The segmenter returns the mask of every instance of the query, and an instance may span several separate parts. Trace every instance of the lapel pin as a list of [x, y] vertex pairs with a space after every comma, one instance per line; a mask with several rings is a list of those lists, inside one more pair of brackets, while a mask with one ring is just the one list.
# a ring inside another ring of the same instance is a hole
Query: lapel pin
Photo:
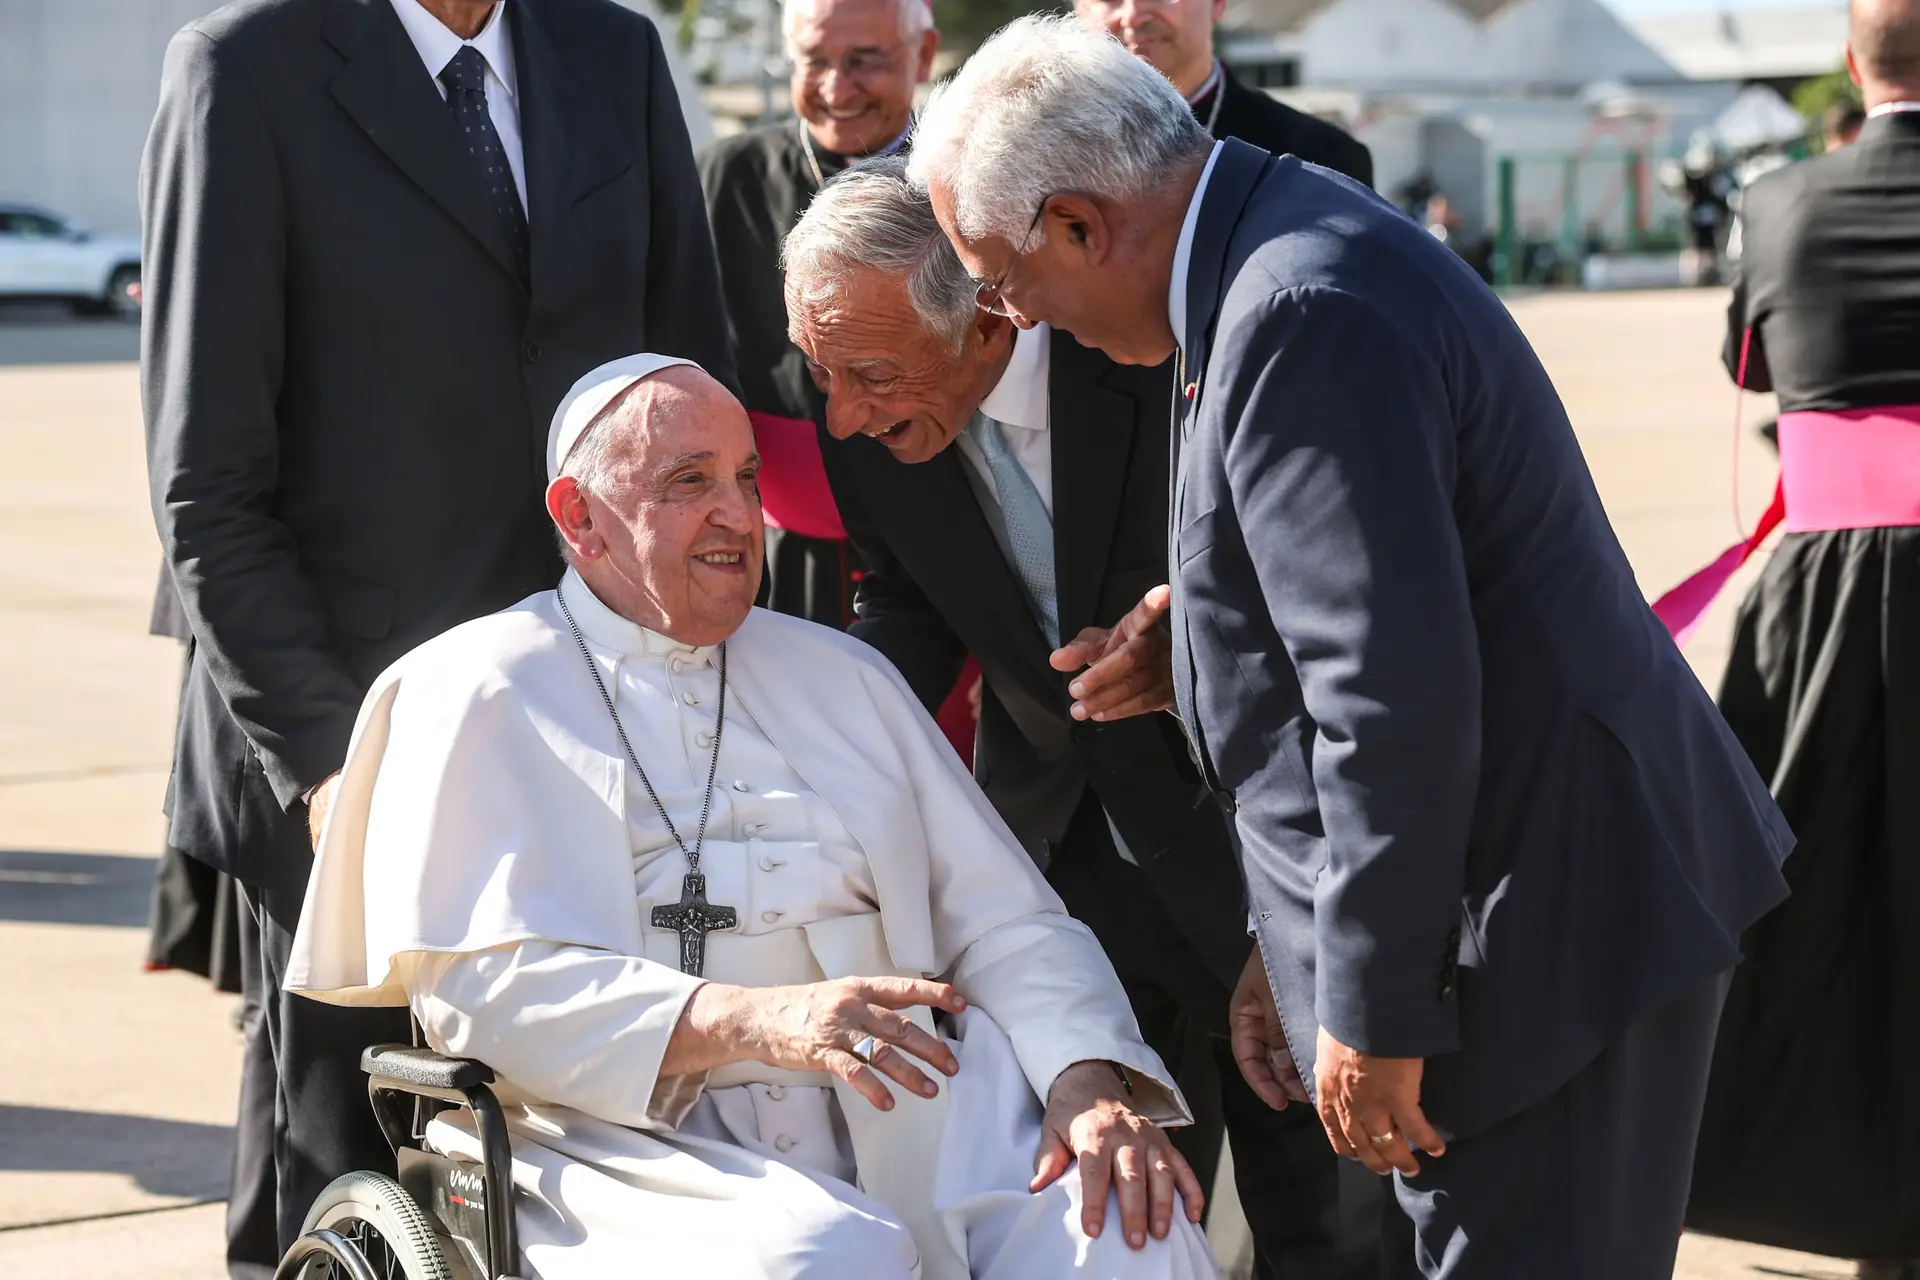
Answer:
[[1184, 389], [1184, 395], [1186, 399], [1193, 400], [1197, 393], [1197, 382], [1188, 382]]

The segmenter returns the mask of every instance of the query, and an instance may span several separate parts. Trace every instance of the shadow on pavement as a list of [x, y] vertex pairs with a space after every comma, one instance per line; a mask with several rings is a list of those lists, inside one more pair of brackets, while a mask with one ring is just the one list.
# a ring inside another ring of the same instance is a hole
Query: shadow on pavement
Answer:
[[[0, 849], [0, 922], [13, 922], [146, 928], [149, 919], [157, 859], [152, 857], [38, 852]], [[0, 1126], [0, 1142], [5, 1141], [5, 1129]]]
[[0, 366], [116, 363], [139, 359], [139, 324], [116, 318], [76, 316], [61, 304], [0, 302]]
[[144, 1192], [159, 1196], [204, 1199], [222, 1198], [226, 1195], [233, 1139], [232, 1127], [132, 1115], [0, 1104], [0, 1172], [118, 1173], [131, 1177]]

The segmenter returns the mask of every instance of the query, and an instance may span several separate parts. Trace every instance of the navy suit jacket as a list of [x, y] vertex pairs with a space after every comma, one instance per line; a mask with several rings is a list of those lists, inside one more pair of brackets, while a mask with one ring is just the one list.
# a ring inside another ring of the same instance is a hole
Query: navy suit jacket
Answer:
[[1232, 814], [1258, 933], [1294, 1054], [1311, 1083], [1316, 1026], [1370, 1054], [1427, 1059], [1423, 1105], [1443, 1132], [1467, 1134], [1521, 1110], [1572, 1076], [1632, 1022], [1738, 963], [1740, 931], [1786, 895], [1778, 868], [1793, 841], [1766, 788], [1639, 591], [1550, 380], [1501, 302], [1444, 246], [1358, 184], [1317, 167], [1228, 140], [1202, 200], [1188, 281], [1183, 376], [1199, 386], [1182, 413], [1174, 514], [1176, 690], [1205, 773]]

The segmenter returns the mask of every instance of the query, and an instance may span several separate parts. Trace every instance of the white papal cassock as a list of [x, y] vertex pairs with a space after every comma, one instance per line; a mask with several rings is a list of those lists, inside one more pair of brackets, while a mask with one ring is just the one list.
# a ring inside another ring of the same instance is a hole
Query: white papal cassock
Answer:
[[[895, 671], [871, 649], [835, 631], [756, 609], [729, 642], [726, 723], [702, 863], [710, 901], [737, 908], [739, 928], [707, 938], [706, 978], [756, 987], [889, 974], [944, 977], [971, 1002], [967, 1013], [940, 1028], [962, 1064], [935, 1101], [898, 1090], [887, 1114], [827, 1077], [743, 1063], [694, 1078], [659, 1075], [668, 1039], [697, 980], [677, 971], [678, 937], [649, 925], [651, 907], [676, 901], [688, 865], [630, 767], [552, 591], [428, 642], [382, 675], [365, 702], [313, 873], [287, 987], [338, 1004], [410, 1004], [435, 1049], [487, 1061], [509, 1106], [521, 1240], [528, 1270], [548, 1280], [628, 1275], [752, 1277], [1203, 1277], [1216, 1274], [1203, 1235], [1177, 1214], [1173, 1234], [1136, 1255], [1124, 1246], [1116, 1203], [1097, 1242], [1081, 1233], [1078, 1175], [1029, 1196], [1043, 1098], [1062, 1069], [1087, 1058], [1121, 1062], [1136, 1074], [1137, 1109], [1166, 1124], [1190, 1119], [1164, 1065], [1140, 1039], [1118, 979], [1090, 933], [1065, 912]], [[569, 571], [562, 587], [644, 767], [685, 839], [698, 829], [720, 684], [716, 649], [686, 647], [620, 618]], [[427, 1141], [447, 1154], [478, 1156], [459, 1112], [432, 1123]]]

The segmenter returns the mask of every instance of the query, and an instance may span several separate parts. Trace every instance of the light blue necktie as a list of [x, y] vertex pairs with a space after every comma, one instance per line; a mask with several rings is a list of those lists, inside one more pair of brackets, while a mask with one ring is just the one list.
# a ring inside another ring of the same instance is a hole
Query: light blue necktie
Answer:
[[1031, 478], [1014, 453], [1005, 436], [1002, 423], [977, 412], [968, 428], [979, 446], [994, 484], [1016, 572], [1022, 583], [1030, 606], [1051, 648], [1058, 648], [1060, 639], [1052, 520]]

